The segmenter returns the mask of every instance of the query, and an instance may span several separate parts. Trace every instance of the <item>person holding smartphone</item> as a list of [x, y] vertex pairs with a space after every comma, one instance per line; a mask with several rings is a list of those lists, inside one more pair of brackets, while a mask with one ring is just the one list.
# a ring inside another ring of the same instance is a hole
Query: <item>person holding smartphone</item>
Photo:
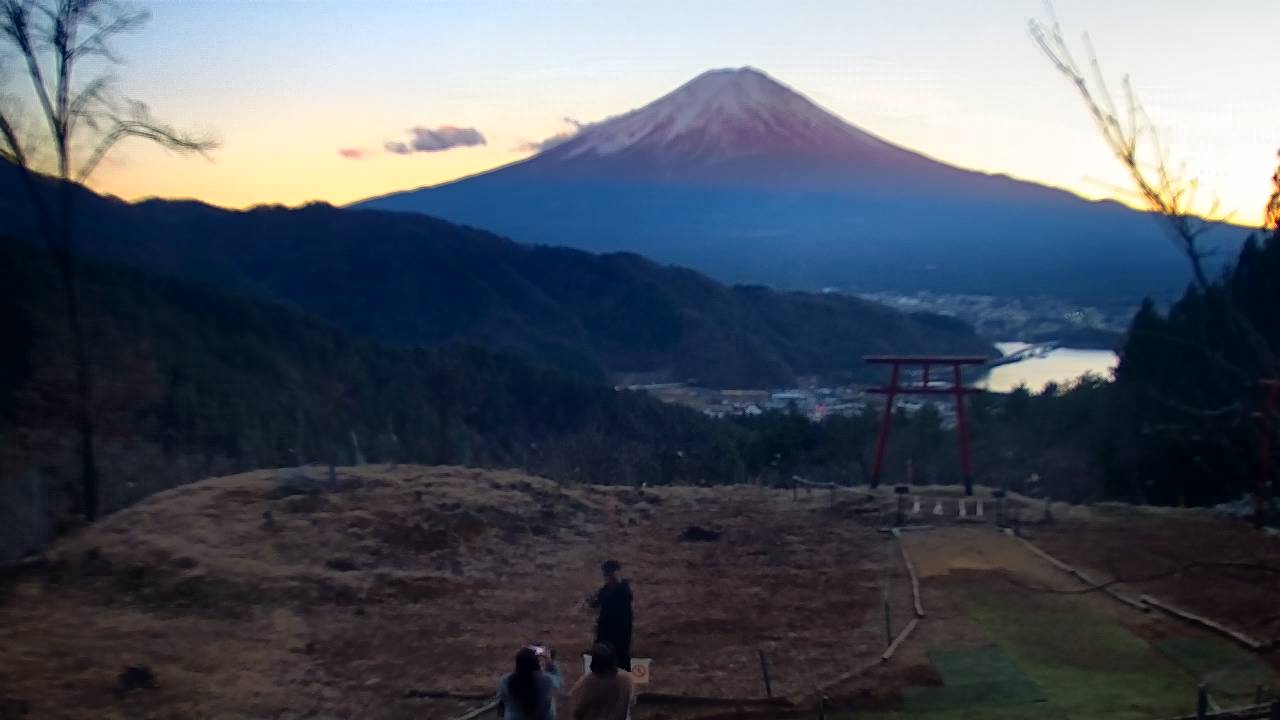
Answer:
[[520, 649], [515, 656], [515, 667], [513, 672], [503, 676], [499, 683], [497, 713], [500, 720], [556, 720], [556, 694], [563, 686], [563, 678], [555, 661], [554, 651], [534, 644]]

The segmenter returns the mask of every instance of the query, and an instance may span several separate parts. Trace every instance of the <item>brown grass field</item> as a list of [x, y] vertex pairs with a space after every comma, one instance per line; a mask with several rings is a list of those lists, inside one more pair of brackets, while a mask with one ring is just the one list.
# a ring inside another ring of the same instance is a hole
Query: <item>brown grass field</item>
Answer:
[[[406, 467], [338, 469], [336, 486], [289, 495], [298, 471], [257, 471], [168, 490], [58, 542], [44, 564], [2, 581], [0, 600], [0, 718], [450, 718], [484, 701], [421, 697], [427, 691], [488, 694], [520, 645], [538, 640], [557, 648], [572, 681], [592, 636], [593, 618], [581, 599], [598, 584], [598, 564], [610, 556], [621, 560], [636, 592], [636, 656], [654, 658], [651, 692], [722, 699], [763, 697], [758, 651], [768, 656], [775, 694], [808, 703], [821, 687], [835, 705], [903, 717], [936, 717], [912, 693], [943, 685], [932, 650], [1013, 643], [988, 606], [1042, 613], [1044, 602], [1070, 603], [1146, 638], [1198, 633], [1169, 618], [1137, 613], [1097, 593], [1075, 594], [1080, 585], [986, 525], [931, 517], [940, 528], [904, 536], [919, 572], [928, 616], [893, 661], [848, 678], [884, 650], [886, 597], [894, 633], [911, 617], [910, 591], [896, 540], [877, 529], [890, 521], [890, 494], [799, 492], [749, 487], [637, 489], [559, 484], [513, 472]], [[1194, 559], [1244, 559], [1280, 567], [1280, 544], [1236, 523], [1200, 513], [1061, 507], [1053, 524], [1026, 528], [1025, 535], [1070, 563], [1135, 575]], [[1139, 589], [1223, 619], [1266, 640], [1277, 638], [1277, 577], [1228, 568], [1169, 575]], [[642, 703], [636, 717], [733, 716], [741, 707]], [[157, 686], [112, 693], [122, 669], [139, 663], [152, 668]], [[718, 542], [681, 542], [680, 533], [691, 524], [722, 532]], [[1108, 672], [1106, 657], [1078, 653], [1086, 671]], [[305, 474], [316, 487], [326, 485], [326, 471], [311, 467]], [[1014, 654], [1049, 696], [1055, 691]], [[1168, 691], [1181, 699], [1180, 679]], [[1039, 511], [1023, 503], [1028, 520]]]

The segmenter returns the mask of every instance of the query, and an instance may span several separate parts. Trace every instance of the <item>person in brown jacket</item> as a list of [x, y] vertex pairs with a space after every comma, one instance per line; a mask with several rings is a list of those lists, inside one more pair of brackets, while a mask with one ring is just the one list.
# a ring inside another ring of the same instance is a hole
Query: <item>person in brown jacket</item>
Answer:
[[618, 669], [615, 654], [612, 647], [605, 643], [597, 643], [592, 647], [590, 669], [572, 688], [570, 700], [572, 720], [627, 720], [635, 700], [635, 684], [632, 675], [628, 671]]

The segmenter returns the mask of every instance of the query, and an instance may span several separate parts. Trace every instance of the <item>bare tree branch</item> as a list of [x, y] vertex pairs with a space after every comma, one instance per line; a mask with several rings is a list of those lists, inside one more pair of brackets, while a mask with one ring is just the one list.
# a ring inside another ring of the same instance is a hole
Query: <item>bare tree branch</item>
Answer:
[[4, 153], [5, 159], [23, 168], [28, 167], [28, 161], [21, 143], [11, 122], [5, 114], [3, 108], [0, 108], [0, 136], [5, 140], [5, 147], [0, 149]]
[[120, 141], [131, 137], [147, 140], [173, 151], [197, 153], [206, 158], [209, 151], [217, 147], [217, 143], [211, 139], [194, 137], [180, 132], [170, 127], [151, 120], [144, 105], [134, 102], [132, 118], [112, 118], [111, 128], [101, 137], [88, 158], [76, 174], [75, 181], [83, 183], [91, 174], [106, 154]]
[[111, 76], [103, 74], [95, 78], [73, 94], [68, 107], [67, 133], [73, 136], [80, 121], [88, 122], [89, 129], [96, 130], [94, 105], [103, 106], [108, 103], [107, 90], [111, 87], [113, 80]]
[[57, 114], [54, 109], [39, 60], [35, 43], [32, 13], [35, 4], [33, 0], [4, 0], [0, 7], [0, 31], [19, 52], [26, 64], [33, 88], [52, 133], [56, 136], [60, 131], [56, 121]]
[[[1194, 280], [1201, 289], [1209, 288], [1210, 280], [1204, 266], [1204, 253], [1199, 239], [1211, 224], [1225, 219], [1211, 214], [1205, 219], [1193, 213], [1197, 181], [1182, 179], [1182, 174], [1171, 171], [1167, 156], [1143, 108], [1137, 100], [1128, 77], [1123, 77], [1124, 119], [1106, 80], [1088, 35], [1083, 40], [1088, 56], [1090, 72], [1088, 77], [1076, 61], [1050, 7], [1051, 20], [1048, 27], [1035, 20], [1029, 22], [1030, 35], [1056, 69], [1075, 86], [1111, 151], [1128, 171], [1144, 203], [1166, 220], [1175, 244], [1190, 262]], [[1144, 159], [1143, 140], [1150, 144], [1152, 160], [1150, 169]]]
[[117, 15], [109, 21], [98, 21], [100, 26], [86, 38], [72, 48], [73, 59], [94, 56], [101, 57], [112, 63], [120, 63], [119, 59], [109, 47], [108, 42], [112, 37], [140, 27], [151, 18], [148, 12], [141, 10], [131, 12], [117, 7]]

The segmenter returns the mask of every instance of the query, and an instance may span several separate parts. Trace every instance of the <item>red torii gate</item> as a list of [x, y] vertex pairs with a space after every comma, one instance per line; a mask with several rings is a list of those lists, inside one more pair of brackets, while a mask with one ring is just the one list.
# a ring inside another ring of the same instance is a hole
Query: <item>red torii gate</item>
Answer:
[[[887, 386], [870, 389], [869, 392], [886, 395], [886, 399], [871, 481], [872, 489], [880, 483], [883, 460], [892, 421], [894, 402], [897, 395], [904, 394], [929, 395], [954, 395], [957, 419], [957, 429], [965, 494], [972, 495], [973, 480], [971, 470], [964, 396], [982, 393], [982, 389], [965, 387], [962, 377], [962, 367], [968, 365], [985, 365], [987, 357], [977, 356], [906, 356], [876, 355], [863, 357], [866, 363], [892, 366], [890, 380]], [[922, 380], [919, 385], [899, 385], [902, 365], [923, 367]], [[935, 366], [951, 366], [951, 385], [940, 387], [931, 386], [930, 369]]]

